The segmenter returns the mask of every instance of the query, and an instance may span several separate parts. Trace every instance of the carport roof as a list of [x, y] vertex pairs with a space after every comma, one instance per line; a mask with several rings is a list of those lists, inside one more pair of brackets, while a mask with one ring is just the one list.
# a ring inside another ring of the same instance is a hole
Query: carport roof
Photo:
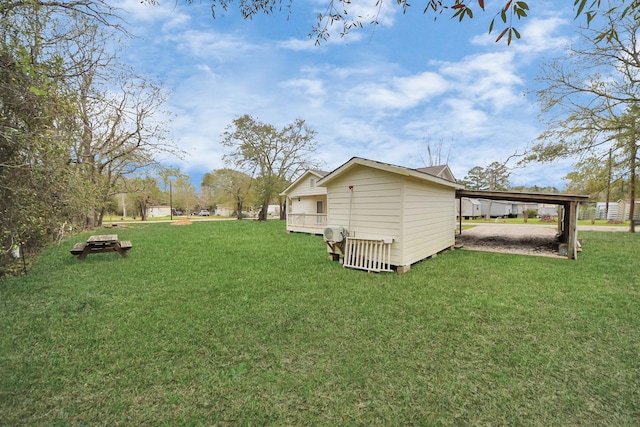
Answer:
[[589, 202], [589, 196], [581, 195], [562, 194], [552, 193], [539, 193], [491, 191], [473, 190], [460, 189], [456, 191], [456, 198], [466, 197], [473, 198], [480, 198], [492, 200], [498, 200], [522, 202], [533, 202], [555, 204], [565, 204], [573, 202]]
[[[470, 190], [456, 190], [456, 191], [456, 198], [462, 199], [463, 197], [520, 202], [531, 202], [546, 203], [560, 205], [564, 206], [564, 211], [559, 219], [561, 222], [558, 227], [561, 228], [563, 237], [568, 246], [568, 259], [577, 259], [577, 219], [578, 207], [581, 202], [589, 202], [589, 196], [564, 194], [538, 193], [490, 191]], [[460, 229], [462, 229], [462, 217], [460, 214]]]

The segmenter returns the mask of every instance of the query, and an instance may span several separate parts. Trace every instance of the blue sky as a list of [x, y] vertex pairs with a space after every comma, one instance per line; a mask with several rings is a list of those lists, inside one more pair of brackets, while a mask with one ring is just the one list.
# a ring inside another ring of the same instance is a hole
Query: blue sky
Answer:
[[[309, 37], [317, 13], [327, 7], [325, 0], [294, 0], [290, 15], [284, 12], [245, 21], [234, 7], [212, 19], [208, 0], [186, 5], [167, 0], [153, 6], [141, 4], [139, 0], [121, 0], [123, 14], [136, 38], [129, 40], [121, 55], [128, 64], [161, 82], [170, 93], [167, 108], [175, 115], [169, 126], [175, 140], [188, 154], [184, 160], [172, 159], [165, 161], [191, 176], [197, 189], [203, 174], [223, 166], [222, 132], [236, 118], [245, 114], [280, 128], [300, 117], [317, 132], [318, 158], [328, 172], [354, 156], [415, 168], [428, 165], [427, 143], [442, 148], [442, 156], [459, 180], [472, 168], [503, 160], [529, 146], [543, 128], [532, 91], [536, 88], [535, 77], [545, 62], [562, 55], [580, 22], [574, 21], [570, 2], [532, 0], [530, 16], [516, 26], [524, 38], [510, 44], [494, 42], [496, 34], [487, 35], [491, 12], [477, 12], [474, 20], [460, 23], [443, 14], [434, 23], [434, 14], [423, 14], [421, 4], [412, 5], [405, 16], [392, 0], [385, 2], [378, 18], [380, 26], [355, 30], [342, 39], [337, 26], [330, 40], [317, 47]], [[571, 163], [566, 161], [514, 170], [511, 179], [512, 184], [564, 187], [563, 177], [571, 168]], [[353, 13], [373, 13], [374, 0], [353, 0]], [[487, 10], [495, 10], [496, 0], [486, 1]]]

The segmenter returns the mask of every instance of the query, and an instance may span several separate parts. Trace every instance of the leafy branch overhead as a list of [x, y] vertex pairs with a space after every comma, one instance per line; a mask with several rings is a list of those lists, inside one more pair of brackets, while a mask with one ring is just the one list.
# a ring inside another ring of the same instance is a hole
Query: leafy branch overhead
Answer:
[[[474, 11], [488, 12], [493, 14], [489, 24], [488, 32], [493, 35], [495, 31], [499, 31], [495, 42], [505, 41], [509, 45], [514, 39], [520, 39], [521, 36], [515, 25], [518, 21], [529, 16], [531, 1], [504, 0], [491, 3], [491, 10], [487, 10], [484, 0], [424, 0], [423, 14], [432, 13], [437, 17], [446, 14], [452, 19], [456, 19], [460, 22], [474, 18]], [[329, 39], [333, 25], [341, 26], [340, 35], [344, 36], [354, 29], [362, 28], [366, 25], [378, 25], [378, 19], [385, 0], [368, 0], [372, 11], [370, 15], [352, 15], [350, 11], [352, 0], [328, 0], [323, 12], [317, 13], [316, 22], [311, 31], [310, 37], [315, 39], [317, 45]], [[607, 15], [614, 13], [624, 16], [630, 15], [637, 19], [640, 15], [640, 2], [636, 0], [621, 0], [615, 6], [603, 5], [601, 0], [573, 0], [573, 8], [575, 12], [575, 19], [585, 18], [588, 27], [599, 15]], [[244, 18], [249, 19], [260, 13], [268, 15], [285, 11], [290, 15], [294, 0], [237, 0], [237, 6]], [[216, 18], [216, 11], [220, 9], [226, 12], [232, 5], [235, 0], [210, 0], [212, 15]], [[607, 40], [611, 41], [617, 38], [616, 26], [614, 23], [600, 32], [596, 35], [597, 41]], [[406, 13], [411, 5], [408, 0], [386, 0], [392, 2]], [[148, 4], [157, 4], [160, 0], [141, 0]], [[190, 5], [194, 0], [182, 0]]]

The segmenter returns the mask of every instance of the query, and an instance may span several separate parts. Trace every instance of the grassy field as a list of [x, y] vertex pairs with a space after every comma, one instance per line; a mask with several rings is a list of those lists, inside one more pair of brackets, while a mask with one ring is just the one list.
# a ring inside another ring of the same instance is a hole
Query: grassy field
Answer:
[[283, 222], [215, 221], [183, 226], [140, 224], [117, 227], [120, 238], [134, 242], [126, 260], [116, 253], [94, 254], [80, 262], [67, 252], [74, 242], [88, 237], [84, 234], [44, 252], [27, 275], [0, 282], [0, 369], [0, 425], [103, 425], [107, 426], [246, 425], [574, 425], [628, 426], [640, 424], [640, 233], [580, 232], [584, 249], [577, 261], [461, 251], [449, 252], [414, 265], [408, 275], [378, 274], [347, 270], [327, 259], [321, 237], [285, 233]]

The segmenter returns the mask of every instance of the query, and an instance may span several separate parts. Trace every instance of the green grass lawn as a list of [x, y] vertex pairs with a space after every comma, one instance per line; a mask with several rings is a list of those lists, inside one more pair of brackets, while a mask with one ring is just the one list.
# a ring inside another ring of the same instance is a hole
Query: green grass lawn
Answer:
[[116, 253], [92, 254], [80, 262], [67, 251], [87, 233], [43, 252], [27, 275], [0, 282], [0, 361], [0, 425], [103, 425], [107, 426], [246, 425], [572, 425], [630, 426], [640, 424], [640, 233], [580, 232], [584, 249], [577, 261], [464, 251], [448, 252], [414, 265], [408, 274], [375, 274], [345, 269], [328, 259], [321, 237], [284, 233], [284, 222], [216, 221], [183, 226], [139, 224], [116, 228], [120, 238], [134, 244], [126, 260]]

